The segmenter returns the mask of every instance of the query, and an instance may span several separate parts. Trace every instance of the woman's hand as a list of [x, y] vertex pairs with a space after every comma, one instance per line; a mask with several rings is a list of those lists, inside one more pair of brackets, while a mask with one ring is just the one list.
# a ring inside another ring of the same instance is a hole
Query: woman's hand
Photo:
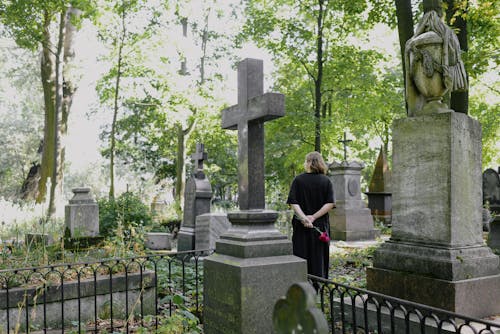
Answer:
[[303, 220], [302, 221], [302, 225], [303, 223], [304, 227], [311, 228], [315, 227], [313, 225], [314, 218], [313, 217], [311, 221], [311, 217], [313, 216], [305, 216], [307, 217]]

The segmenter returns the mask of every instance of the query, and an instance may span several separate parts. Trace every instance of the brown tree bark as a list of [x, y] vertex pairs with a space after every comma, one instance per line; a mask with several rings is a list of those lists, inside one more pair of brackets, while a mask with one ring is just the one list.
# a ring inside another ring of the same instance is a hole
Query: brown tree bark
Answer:
[[[406, 81], [406, 71], [404, 61], [404, 55], [405, 45], [408, 39], [412, 37], [414, 33], [413, 20], [413, 15], [412, 11], [411, 0], [395, 0], [396, 11], [400, 49], [401, 58], [402, 62], [403, 76], [404, 80]], [[404, 83], [406, 86], [406, 82]]]
[[41, 76], [44, 99], [45, 116], [44, 121], [44, 135], [42, 152], [42, 158], [40, 170], [40, 179], [38, 185], [38, 192], [36, 202], [41, 203], [45, 200], [47, 192], [47, 184], [48, 178], [52, 177], [53, 173], [53, 166], [55, 139], [56, 128], [55, 117], [55, 57], [52, 51], [52, 46], [50, 32], [50, 24], [51, 22], [50, 13], [44, 12], [44, 23], [42, 47], [41, 68]]
[[325, 11], [324, 4], [324, 0], [318, 0], [319, 10], [318, 8], [317, 25], [317, 47], [316, 51], [317, 73], [316, 79], [314, 80], [315, 88], [315, 108], [314, 112], [315, 122], [315, 151], [321, 152], [321, 119], [322, 97], [322, 90], [323, 68], [324, 61], [323, 56], [324, 51], [323, 48], [323, 37], [324, 19]]

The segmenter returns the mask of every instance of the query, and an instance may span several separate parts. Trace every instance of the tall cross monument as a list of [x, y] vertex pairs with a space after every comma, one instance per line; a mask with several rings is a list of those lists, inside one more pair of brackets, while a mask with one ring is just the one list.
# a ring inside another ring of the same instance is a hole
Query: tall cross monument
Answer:
[[260, 209], [265, 209], [264, 162], [264, 122], [284, 116], [284, 95], [276, 93], [269, 93], [263, 94], [263, 61], [261, 60], [247, 58], [238, 64], [238, 104], [222, 111], [222, 129], [238, 130], [238, 146], [239, 206], [241, 210]]
[[222, 128], [238, 130], [239, 211], [228, 212], [227, 217], [231, 224], [227, 231], [222, 234], [216, 244], [215, 252], [204, 260], [204, 330], [205, 334], [260, 333], [273, 333], [272, 316], [275, 302], [284, 295], [291, 284], [306, 281], [307, 269], [306, 260], [293, 256], [291, 241], [277, 230], [274, 224], [278, 216], [277, 211], [265, 210], [264, 165], [264, 122], [284, 116], [284, 96], [276, 93], [263, 93], [263, 61], [254, 59], [246, 59], [238, 64], [238, 104], [222, 111]]

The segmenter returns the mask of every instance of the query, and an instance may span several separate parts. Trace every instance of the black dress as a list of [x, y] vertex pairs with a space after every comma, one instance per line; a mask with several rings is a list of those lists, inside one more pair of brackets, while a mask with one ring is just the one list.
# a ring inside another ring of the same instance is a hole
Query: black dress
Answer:
[[[299, 204], [305, 215], [312, 215], [319, 210], [327, 203], [334, 203], [334, 196], [332, 183], [328, 177], [323, 174], [315, 173], [304, 173], [297, 176], [292, 183], [287, 201], [287, 204]], [[308, 268], [308, 273], [320, 277], [328, 278], [329, 254], [329, 244], [319, 240], [320, 233], [313, 228], [304, 227], [302, 223], [294, 216], [292, 221], [293, 229], [293, 234], [292, 239], [294, 255], [306, 259]], [[328, 213], [314, 221], [313, 225], [318, 228], [323, 232], [327, 231], [329, 235], [329, 220]]]

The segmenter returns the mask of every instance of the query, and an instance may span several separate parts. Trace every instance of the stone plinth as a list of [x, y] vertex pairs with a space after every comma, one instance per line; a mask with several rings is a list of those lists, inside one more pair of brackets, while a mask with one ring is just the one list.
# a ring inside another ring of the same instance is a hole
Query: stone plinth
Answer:
[[379, 235], [379, 231], [374, 228], [373, 218], [370, 211], [361, 197], [360, 184], [361, 171], [364, 167], [363, 163], [342, 161], [344, 162], [338, 163], [334, 162], [329, 169], [334, 189], [336, 207], [330, 215], [330, 234], [333, 240], [343, 240], [347, 241], [364, 240], [373, 240]]
[[219, 240], [220, 236], [227, 231], [231, 224], [225, 213], [206, 213], [208, 214], [203, 214], [196, 217], [196, 223], [195, 232], [196, 236], [195, 243], [195, 249], [198, 250], [211, 249], [215, 249], [216, 245], [216, 241]]
[[170, 250], [172, 249], [171, 242], [172, 238], [172, 234], [171, 233], [161, 232], [150, 232], [145, 234], [145, 245], [148, 249], [155, 250]]
[[[479, 123], [466, 115], [452, 112], [397, 120], [394, 124], [393, 135], [393, 171], [392, 188], [393, 198], [392, 235], [390, 240], [382, 245], [375, 253], [373, 267], [367, 271], [368, 289], [402, 298], [478, 317], [490, 315], [499, 309], [500, 277], [499, 258], [483, 243], [481, 221], [481, 129]], [[493, 301], [485, 291], [498, 298]]]
[[216, 252], [204, 260], [204, 332], [208, 334], [235, 333], [273, 333], [272, 320], [273, 308], [278, 299], [285, 295], [289, 287], [295, 282], [306, 282], [307, 268], [306, 261], [292, 255], [292, 243], [274, 227], [274, 223], [278, 216], [278, 212], [263, 210], [252, 210], [229, 213], [228, 217], [232, 225], [216, 244]]
[[97, 202], [95, 201], [90, 192], [90, 188], [73, 188], [74, 197], [69, 200], [69, 204], [65, 208], [65, 223], [67, 234], [69, 233], [69, 238], [78, 238], [97, 237], [99, 233], [99, 210]]
[[201, 174], [195, 175], [188, 180], [186, 184], [183, 219], [180, 230], [179, 229], [177, 248], [178, 251], [189, 251], [195, 249], [195, 229], [196, 217], [199, 215], [210, 212], [210, 204], [212, 193], [210, 182], [202, 172]]

